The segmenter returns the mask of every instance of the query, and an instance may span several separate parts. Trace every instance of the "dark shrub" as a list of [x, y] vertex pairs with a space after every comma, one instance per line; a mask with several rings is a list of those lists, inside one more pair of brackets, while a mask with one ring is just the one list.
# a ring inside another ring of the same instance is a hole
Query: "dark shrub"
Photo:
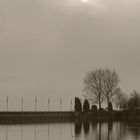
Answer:
[[97, 106], [96, 105], [92, 105], [92, 110], [93, 112], [97, 112]]
[[113, 111], [112, 103], [110, 102], [109, 101], [108, 110], [109, 111]]
[[98, 109], [99, 112], [105, 112], [107, 111], [103, 108]]
[[77, 112], [81, 112], [82, 110], [82, 105], [80, 99], [77, 97], [75, 97], [75, 111]]
[[84, 102], [83, 106], [83, 110], [84, 112], [88, 112], [90, 108], [90, 106], [88, 101], [87, 98]]
[[136, 91], [134, 91], [131, 95], [131, 96], [128, 101], [128, 109], [132, 111], [133, 111], [139, 108], [140, 106], [140, 94]]

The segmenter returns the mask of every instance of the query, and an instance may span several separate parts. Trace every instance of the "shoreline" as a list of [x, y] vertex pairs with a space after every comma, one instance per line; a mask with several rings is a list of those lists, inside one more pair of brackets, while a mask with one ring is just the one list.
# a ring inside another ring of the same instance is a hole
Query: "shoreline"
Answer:
[[0, 112], [0, 124], [26, 124], [43, 123], [47, 123], [71, 122], [82, 121], [80, 122], [88, 121], [92, 122], [109, 121], [130, 121], [128, 120], [135, 121], [140, 121], [140, 115], [136, 115], [138, 114], [134, 113], [135, 114], [131, 113], [131, 115], [127, 112], [114, 112], [116, 111], [110, 112], [99, 112], [95, 113], [91, 112], [79, 112], [69, 111], [65, 111], [57, 112], [59, 111], [54, 112], [38, 111], [23, 111], [25, 112], [20, 111], [14, 112], [16, 111], [10, 111], [8, 112]]

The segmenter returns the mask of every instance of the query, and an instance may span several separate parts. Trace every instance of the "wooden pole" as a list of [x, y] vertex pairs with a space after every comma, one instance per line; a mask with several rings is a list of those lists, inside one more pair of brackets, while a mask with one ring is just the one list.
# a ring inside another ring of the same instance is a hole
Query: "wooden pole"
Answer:
[[48, 113], [50, 110], [50, 98], [48, 98]]
[[60, 97], [60, 112], [61, 110], [62, 99]]
[[21, 106], [22, 108], [21, 107], [23, 113], [23, 96], [21, 99]]
[[37, 97], [35, 97], [35, 113], [37, 109]]
[[8, 95], [6, 100], [7, 106], [7, 113], [8, 111]]

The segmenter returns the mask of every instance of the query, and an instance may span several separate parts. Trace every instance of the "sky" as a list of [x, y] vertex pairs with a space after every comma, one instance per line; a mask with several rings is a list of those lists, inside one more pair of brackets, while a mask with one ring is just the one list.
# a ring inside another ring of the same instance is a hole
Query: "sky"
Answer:
[[59, 101], [61, 97], [63, 101], [63, 110], [70, 109], [70, 100], [77, 96], [82, 97], [84, 87], [83, 80], [88, 72], [102, 67], [103, 68], [115, 69], [119, 75], [120, 81], [120, 86], [127, 95], [134, 90], [140, 91], [140, 67], [139, 63], [140, 55], [140, 14], [140, 0], [88, 0], [85, 2], [82, 0], [14, 0], [1, 0], [0, 3], [0, 97], [0, 110], [5, 110], [6, 108], [5, 102], [8, 95], [9, 99], [9, 110], [20, 110], [21, 106], [20, 105], [21, 97], [24, 96], [24, 110], [32, 110], [34, 107], [34, 97], [37, 96], [38, 100], [38, 109], [46, 110], [47, 106], [47, 100], [49, 96], [51, 100], [51, 108], [58, 110], [59, 108]]

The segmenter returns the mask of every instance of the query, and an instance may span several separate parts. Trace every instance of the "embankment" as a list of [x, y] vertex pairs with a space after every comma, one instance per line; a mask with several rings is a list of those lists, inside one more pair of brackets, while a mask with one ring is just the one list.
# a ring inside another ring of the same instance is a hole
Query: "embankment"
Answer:
[[102, 121], [124, 121], [129, 120], [140, 121], [140, 113], [138, 112], [119, 111], [105, 112], [73, 112], [65, 111], [63, 112], [0, 112], [0, 124], [20, 124], [25, 123], [23, 124], [36, 123], [44, 123], [67, 122], [84, 121], [97, 121], [95, 122]]

